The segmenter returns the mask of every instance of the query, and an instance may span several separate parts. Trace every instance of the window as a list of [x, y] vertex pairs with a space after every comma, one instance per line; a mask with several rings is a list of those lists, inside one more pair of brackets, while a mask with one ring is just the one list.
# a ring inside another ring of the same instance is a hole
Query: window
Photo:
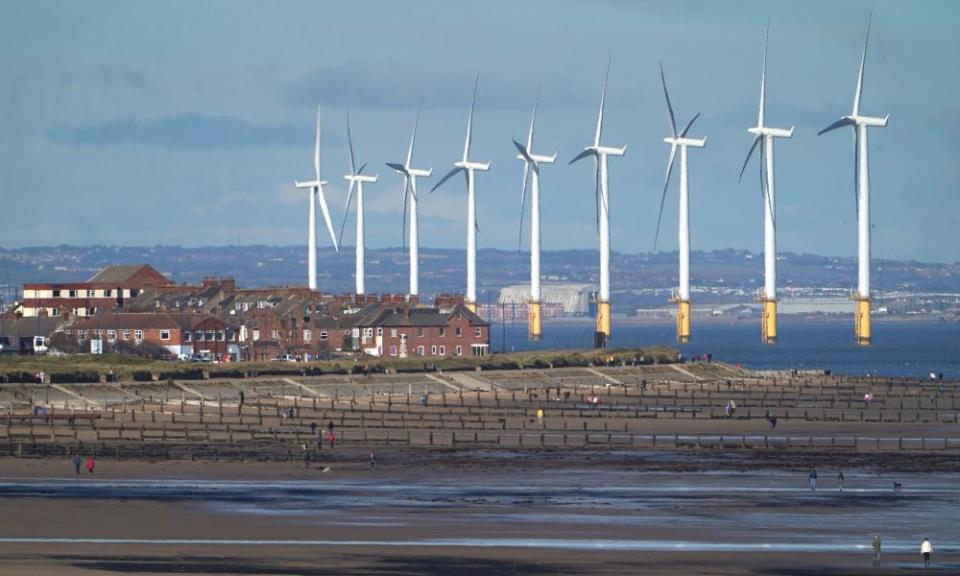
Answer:
[[482, 337], [482, 328], [478, 328], [480, 327], [476, 328], [475, 329], [475, 337], [479, 338]]
[[202, 342], [205, 340], [205, 336], [203, 331], [196, 331], [196, 332], [194, 336], [194, 340], [198, 342]]
[[60, 309], [55, 307], [51, 309], [51, 315], [54, 316], [59, 316], [60, 314]]
[[459, 345], [458, 344], [455, 348], [455, 355], [458, 356], [462, 356], [462, 347]]
[[397, 329], [395, 328], [391, 328], [390, 332], [390, 336], [394, 338], [398, 337], [397, 336]]
[[95, 296], [95, 290], [87, 290], [86, 292], [86, 296], [89, 298], [91, 298]]
[[170, 331], [168, 330], [161, 330], [160, 333], [160, 340], [162, 341], [166, 341], [170, 340]]
[[416, 352], [418, 356], [423, 356], [424, 354], [424, 347], [423, 345], [419, 345], [416, 350], [418, 351]]
[[260, 338], [260, 333], [259, 329], [254, 329], [252, 332], [252, 339], [257, 342]]
[[397, 346], [390, 346], [390, 355], [393, 356], [397, 356]]
[[112, 297], [112, 289], [104, 289], [103, 292], [103, 297]]
[[215, 331], [206, 331], [206, 340], [209, 341], [216, 341], [216, 335]]
[[364, 328], [363, 332], [363, 336], [366, 338], [372, 338], [373, 334], [373, 329], [371, 328]]
[[425, 332], [423, 327], [418, 327], [417, 330], [417, 336], [420, 337], [424, 337], [424, 332]]
[[52, 297], [55, 298], [59, 298], [61, 295], [61, 290], [57, 289], [56, 289], [52, 291]]
[[439, 348], [439, 354], [442, 356], [446, 354], [445, 347], [444, 345], [440, 345]]
[[217, 340], [221, 342], [223, 342], [226, 340], [226, 336], [225, 331], [219, 330], [221, 331], [217, 331]]
[[381, 327], [377, 327], [377, 336], [383, 336], [383, 328]]
[[131, 330], [129, 329], [124, 329], [122, 334], [124, 340], [129, 340], [131, 336]]
[[271, 338], [275, 340], [278, 340], [279, 338], [279, 330], [275, 329], [274, 328], [271, 332]]
[[455, 332], [457, 337], [462, 337], [462, 328], [458, 326], [458, 327], [455, 328]]
[[312, 340], [312, 331], [309, 329], [304, 329], [303, 334], [303, 340], [306, 342], [311, 342]]
[[184, 331], [184, 335], [183, 333], [185, 343], [186, 342], [191, 342], [193, 339], [193, 335], [191, 331]]
[[72, 289], [68, 291], [68, 297], [72, 298], [76, 298], [77, 296], [77, 290], [73, 289]]
[[320, 341], [327, 341], [328, 339], [328, 332], [324, 330], [320, 332]]
[[439, 336], [441, 337], [445, 337], [446, 330], [445, 327], [440, 327], [439, 330]]
[[134, 298], [140, 295], [140, 289], [135, 288], [129, 290], [129, 294], [131, 298]]
[[438, 346], [434, 345], [432, 346], [431, 347], [431, 355], [436, 355], [437, 353], [437, 347]]
[[143, 331], [139, 329], [135, 330], [135, 340], [138, 341], [142, 341], [143, 339]]

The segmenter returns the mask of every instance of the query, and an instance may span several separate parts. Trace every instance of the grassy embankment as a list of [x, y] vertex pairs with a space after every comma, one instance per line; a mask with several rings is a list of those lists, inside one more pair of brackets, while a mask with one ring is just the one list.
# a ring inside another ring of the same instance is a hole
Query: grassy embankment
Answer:
[[495, 354], [483, 357], [435, 358], [410, 358], [402, 359], [365, 357], [303, 363], [267, 362], [243, 362], [219, 364], [162, 361], [132, 356], [79, 354], [62, 356], [14, 356], [0, 357], [0, 375], [6, 375], [10, 381], [30, 382], [37, 371], [44, 371], [54, 382], [99, 382], [111, 371], [119, 381], [162, 379], [240, 378], [249, 376], [290, 375], [317, 375], [327, 373], [348, 373], [362, 371], [365, 365], [372, 371], [412, 372], [436, 369], [452, 371], [481, 368], [485, 370], [582, 366], [627, 363], [643, 358], [645, 362], [661, 364], [674, 362], [678, 351], [667, 347], [591, 350], [536, 351]]

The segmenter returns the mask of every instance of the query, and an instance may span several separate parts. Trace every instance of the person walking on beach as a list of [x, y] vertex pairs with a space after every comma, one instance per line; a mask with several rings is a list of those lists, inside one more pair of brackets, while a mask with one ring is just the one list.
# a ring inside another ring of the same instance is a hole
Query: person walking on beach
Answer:
[[375, 465], [376, 459], [374, 452], [371, 451], [369, 454], [369, 462], [370, 470], [374, 470], [375, 469]]
[[809, 471], [808, 479], [811, 491], [816, 491], [817, 477], [817, 473], [815, 468], [811, 468], [810, 473]]
[[924, 566], [925, 568], [929, 567], [931, 555], [933, 551], [932, 545], [926, 537], [922, 542], [920, 551], [923, 558]]
[[872, 542], [873, 556], [873, 566], [878, 567], [880, 566], [880, 562], [882, 543], [880, 536], [876, 535]]
[[538, 408], [536, 414], [538, 422], [538, 424], [542, 424], [543, 422], [544, 416], [544, 412], [542, 408]]
[[844, 485], [845, 477], [843, 471], [841, 470], [838, 475], [839, 492], [843, 492], [844, 490]]
[[82, 459], [79, 454], [75, 454], [72, 460], [73, 465], [75, 470], [76, 476], [79, 478], [82, 464]]
[[88, 457], [88, 458], [86, 462], [86, 467], [88, 471], [91, 476], [94, 472], [95, 466], [95, 461], [93, 457], [93, 456]]

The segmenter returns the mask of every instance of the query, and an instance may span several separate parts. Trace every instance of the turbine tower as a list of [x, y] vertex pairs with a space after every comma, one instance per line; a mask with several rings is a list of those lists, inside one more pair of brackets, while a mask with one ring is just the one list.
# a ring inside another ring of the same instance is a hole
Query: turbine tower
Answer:
[[678, 302], [677, 327], [677, 341], [683, 344], [690, 341], [690, 300], [689, 277], [689, 209], [687, 155], [687, 147], [703, 148], [707, 139], [695, 139], [687, 137], [687, 133], [700, 114], [697, 113], [678, 135], [675, 118], [666, 85], [662, 62], [660, 68], [662, 83], [668, 110], [668, 117], [672, 134], [670, 137], [664, 138], [664, 142], [671, 145], [670, 153], [658, 218], [654, 246], [655, 251], [658, 238], [665, 200], [674, 163], [677, 148], [680, 148], [679, 237], [679, 291], [674, 301]]
[[316, 203], [318, 199], [327, 228], [336, 251], [339, 252], [338, 242], [333, 228], [327, 202], [322, 188], [327, 182], [322, 180], [320, 174], [320, 141], [321, 125], [320, 110], [318, 106], [316, 126], [316, 133], [314, 157], [315, 179], [307, 182], [294, 181], [297, 189], [310, 189], [308, 228], [308, 288], [313, 291], [317, 291], [316, 248], [317, 235], [316, 230]]
[[856, 188], [855, 195], [857, 203], [859, 238], [858, 255], [859, 263], [858, 290], [853, 299], [858, 303], [855, 319], [855, 331], [858, 345], [869, 346], [871, 339], [870, 250], [870, 206], [867, 135], [869, 127], [886, 127], [890, 115], [881, 118], [861, 115], [860, 108], [865, 64], [872, 14], [868, 22], [851, 114], [843, 117], [818, 133], [819, 135], [844, 126], [851, 126], [853, 133], [853, 144]]
[[774, 177], [774, 138], [791, 138], [795, 128], [785, 129], [773, 128], [765, 126], [765, 86], [769, 25], [768, 21], [764, 50], [761, 81], [758, 125], [747, 130], [754, 138], [739, 175], [738, 182], [740, 182], [754, 150], [760, 147], [760, 176], [761, 194], [764, 205], [764, 237], [765, 281], [763, 295], [758, 299], [763, 305], [761, 329], [763, 342], [771, 344], [777, 342], [776, 248], [776, 223]]
[[532, 149], [534, 128], [539, 98], [539, 90], [534, 108], [525, 147], [515, 140], [513, 142], [519, 153], [516, 158], [524, 161], [523, 180], [521, 199], [520, 240], [522, 244], [523, 217], [528, 177], [532, 171], [531, 184], [531, 284], [530, 301], [528, 307], [528, 335], [530, 340], [537, 341], [541, 339], [542, 332], [541, 313], [541, 286], [540, 253], [541, 246], [540, 233], [540, 200], [539, 181], [540, 165], [545, 164], [554, 164], [557, 155], [548, 156], [535, 154]]
[[416, 182], [417, 177], [429, 177], [432, 173], [432, 169], [416, 169], [412, 167], [412, 156], [420, 113], [419, 108], [417, 114], [404, 164], [390, 163], [385, 164], [403, 176], [404, 186], [404, 213], [403, 218], [404, 226], [403, 241], [406, 242], [406, 232], [408, 205], [410, 214], [409, 253], [409, 297], [419, 296], [419, 284], [418, 227], [419, 221]]
[[625, 154], [626, 147], [619, 148], [604, 146], [600, 144], [602, 134], [605, 98], [610, 66], [609, 58], [602, 90], [594, 143], [587, 147], [568, 163], [572, 164], [588, 156], [593, 156], [595, 161], [596, 175], [595, 197], [597, 212], [597, 222], [600, 250], [600, 292], [597, 304], [597, 312], [595, 338], [595, 347], [602, 348], [606, 346], [611, 334], [610, 307], [610, 282], [609, 259], [610, 255], [609, 208], [609, 194], [607, 160], [610, 155], [621, 156]]
[[465, 174], [468, 200], [467, 215], [467, 282], [465, 304], [470, 311], [475, 313], [477, 309], [476, 268], [477, 242], [476, 201], [474, 183], [476, 170], [485, 171], [489, 170], [490, 162], [482, 163], [469, 160], [469, 154], [472, 137], [472, 130], [473, 116], [479, 79], [479, 72], [476, 77], [474, 90], [469, 112], [462, 160], [454, 163], [455, 167], [442, 178], [431, 190], [431, 193], [448, 180], [461, 171]]
[[350, 173], [343, 177], [350, 182], [344, 215], [340, 233], [341, 241], [355, 188], [357, 192], [356, 226], [355, 275], [355, 293], [362, 296], [365, 292], [364, 261], [365, 244], [364, 239], [364, 206], [363, 187], [364, 183], [373, 183], [377, 181], [377, 175], [369, 176], [361, 175], [367, 164], [360, 165], [360, 169], [356, 169], [355, 159], [351, 133], [349, 112], [347, 112], [346, 119], [350, 161]]

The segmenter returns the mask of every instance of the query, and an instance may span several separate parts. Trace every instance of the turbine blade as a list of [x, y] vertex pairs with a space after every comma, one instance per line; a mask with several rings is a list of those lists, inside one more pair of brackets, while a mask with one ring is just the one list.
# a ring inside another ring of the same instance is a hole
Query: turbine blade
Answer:
[[524, 159], [525, 163], [532, 163], [533, 161], [529, 153], [528, 148], [526, 148], [515, 140], [511, 140], [520, 153]]
[[408, 169], [412, 164], [412, 159], [413, 151], [419, 119], [421, 111], [422, 101], [418, 108], [417, 113], [411, 136], [405, 165]]
[[473, 94], [469, 111], [466, 135], [464, 149], [463, 162], [467, 162], [469, 153], [469, 150], [472, 143], [472, 125], [477, 92], [478, 88], [480, 74], [477, 72]]
[[758, 123], [758, 127], [764, 127], [765, 111], [765, 82], [767, 63], [767, 56], [769, 39], [770, 19], [768, 16], [763, 57], [762, 74], [761, 81], [759, 110]]
[[603, 121], [605, 102], [605, 95], [607, 87], [612, 58], [612, 54], [608, 57], [608, 61], [602, 90], [600, 106], [595, 136], [594, 146], [599, 147], [602, 133]]
[[855, 122], [849, 117], [843, 117], [827, 127], [818, 132], [818, 136], [833, 130], [841, 127], [854, 125], [855, 127]]
[[591, 149], [587, 148], [582, 151], [569, 162], [568, 165], [571, 165], [576, 162], [588, 156], [595, 155], [595, 151]]
[[536, 116], [540, 98], [540, 88], [538, 85], [538, 89], [536, 97], [535, 104], [529, 128], [526, 148], [528, 151], [532, 150], [534, 128]]
[[698, 118], [699, 118], [700, 114], [699, 111], [688, 123], [683, 130], [679, 136], [684, 137], [688, 134], [687, 133], [694, 123]]
[[362, 173], [367, 166], [367, 165], [365, 162], [359, 169], [356, 173], [358, 175], [362, 174]]
[[859, 168], [859, 156], [858, 152], [859, 146], [859, 134], [856, 126], [853, 126], [853, 143], [854, 165], [854, 192], [856, 212], [858, 221], [859, 221], [859, 188], [858, 184]]
[[[521, 198], [520, 213], [520, 224], [518, 240], [518, 251], [520, 251], [522, 246], [524, 213], [525, 211], [525, 196], [531, 163], [528, 159], [524, 161], [522, 184]], [[522, 148], [515, 140], [514, 143], [518, 148], [522, 150]], [[524, 158], [528, 157], [524, 150]]]
[[342, 238], [349, 213], [349, 208], [351, 204], [353, 196], [355, 181], [351, 180], [348, 189], [348, 196], [346, 202], [344, 213], [344, 217], [341, 225], [339, 237], [339, 243], [342, 244]]
[[314, 161], [316, 180], [320, 182], [320, 165], [321, 155], [320, 151], [321, 131], [321, 123], [320, 106], [318, 105], [317, 113], [315, 146]]
[[330, 213], [322, 187], [318, 186], [316, 190], [323, 218], [327, 229], [336, 252], [339, 253], [339, 243], [333, 227]]
[[855, 116], [859, 115], [860, 104], [861, 102], [863, 79], [864, 75], [865, 61], [867, 50], [871, 25], [872, 21], [873, 9], [871, 8], [870, 17], [869, 15], [868, 22], [859, 70], [857, 84], [853, 104], [853, 110], [852, 115]]
[[384, 163], [389, 167], [397, 172], [406, 176], [408, 173], [407, 168], [403, 165], [398, 164], [394, 163]]
[[449, 172], [438, 182], [434, 185], [430, 191], [431, 193], [434, 191], [451, 178], [459, 172], [464, 169], [460, 167], [455, 167]]
[[662, 84], [668, 109], [669, 120], [672, 133], [672, 136], [677, 137], [677, 130], [674, 113], [665, 82], [665, 75], [661, 61], [660, 65], [660, 69]]
[[677, 145], [672, 145], [665, 178], [665, 183], [661, 198], [655, 234], [655, 238], [653, 247], [653, 251], [656, 251], [659, 235], [664, 207], [670, 179], [674, 164]]
[[349, 152], [350, 171], [352, 175], [358, 174], [355, 170], [355, 159], [353, 146], [352, 139], [352, 134], [350, 124], [350, 120], [349, 109], [346, 113], [346, 120], [348, 140]]
[[403, 219], [402, 244], [405, 252], [407, 248], [406, 239], [407, 214], [408, 210], [409, 181], [409, 176], [405, 175], [404, 176], [403, 210]]
[[[751, 157], [752, 154], [757, 147], [763, 136], [757, 135], [754, 139], [748, 151], [748, 153], [740, 171], [738, 179], [738, 184], [742, 181], [742, 177]], [[760, 163], [762, 164], [762, 158]]]
[[601, 213], [600, 198], [600, 183], [601, 179], [600, 170], [600, 159], [598, 154], [595, 158], [595, 199], [596, 221], [596, 229], [598, 236], [599, 234]]

